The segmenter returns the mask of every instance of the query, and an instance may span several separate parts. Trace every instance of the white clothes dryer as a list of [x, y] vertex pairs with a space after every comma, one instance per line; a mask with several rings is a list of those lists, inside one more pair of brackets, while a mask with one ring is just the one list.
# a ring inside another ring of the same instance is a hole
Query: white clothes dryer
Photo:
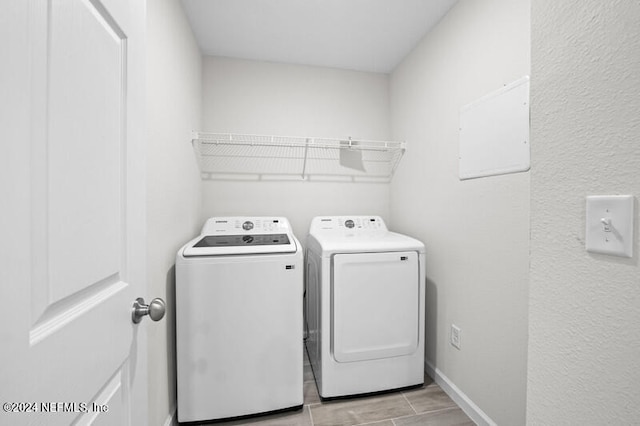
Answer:
[[208, 220], [199, 236], [186, 244], [178, 251], [176, 261], [176, 328], [178, 421], [183, 422], [217, 420], [301, 407], [303, 402], [303, 255], [300, 244], [293, 234], [287, 219], [280, 217], [217, 217]]
[[425, 249], [421, 242], [410, 237], [389, 231], [381, 218], [377, 216], [314, 217], [306, 242], [306, 295], [307, 349], [320, 397], [329, 398], [375, 392], [420, 385], [424, 383], [425, 283]]

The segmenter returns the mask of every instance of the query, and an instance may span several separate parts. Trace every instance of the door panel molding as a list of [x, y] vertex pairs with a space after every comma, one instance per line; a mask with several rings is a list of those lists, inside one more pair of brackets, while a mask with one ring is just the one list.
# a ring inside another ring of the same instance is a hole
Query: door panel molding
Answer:
[[49, 306], [32, 328], [29, 334], [29, 340], [31, 346], [35, 345], [64, 326], [86, 314], [102, 303], [127, 287], [127, 283], [119, 279], [119, 275], [116, 274], [96, 284]]

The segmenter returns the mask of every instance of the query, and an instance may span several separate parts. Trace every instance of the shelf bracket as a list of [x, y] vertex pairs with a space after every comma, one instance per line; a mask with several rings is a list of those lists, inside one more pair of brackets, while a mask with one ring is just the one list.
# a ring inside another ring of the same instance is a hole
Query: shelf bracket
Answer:
[[303, 162], [302, 177], [303, 180], [306, 179], [306, 169], [308, 154], [309, 145], [310, 141], [310, 138], [306, 138], [305, 145], [304, 158]]

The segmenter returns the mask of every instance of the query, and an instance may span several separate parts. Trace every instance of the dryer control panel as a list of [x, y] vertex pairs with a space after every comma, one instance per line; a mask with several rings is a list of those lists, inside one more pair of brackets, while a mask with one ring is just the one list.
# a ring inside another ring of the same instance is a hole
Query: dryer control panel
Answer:
[[328, 216], [324, 217], [315, 217], [312, 221], [310, 228], [310, 233], [316, 232], [320, 230], [344, 230], [357, 232], [360, 231], [386, 231], [387, 228], [382, 218], [378, 216]]

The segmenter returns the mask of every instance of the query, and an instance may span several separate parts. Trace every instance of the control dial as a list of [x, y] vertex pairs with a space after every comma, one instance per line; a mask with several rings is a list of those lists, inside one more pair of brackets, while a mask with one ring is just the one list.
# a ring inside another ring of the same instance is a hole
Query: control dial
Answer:
[[353, 228], [354, 228], [355, 225], [353, 220], [346, 220], [345, 222], [345, 226], [350, 229]]
[[252, 230], [254, 227], [254, 223], [250, 221], [245, 221], [242, 225], [242, 227], [243, 229], [249, 231], [247, 230]]

